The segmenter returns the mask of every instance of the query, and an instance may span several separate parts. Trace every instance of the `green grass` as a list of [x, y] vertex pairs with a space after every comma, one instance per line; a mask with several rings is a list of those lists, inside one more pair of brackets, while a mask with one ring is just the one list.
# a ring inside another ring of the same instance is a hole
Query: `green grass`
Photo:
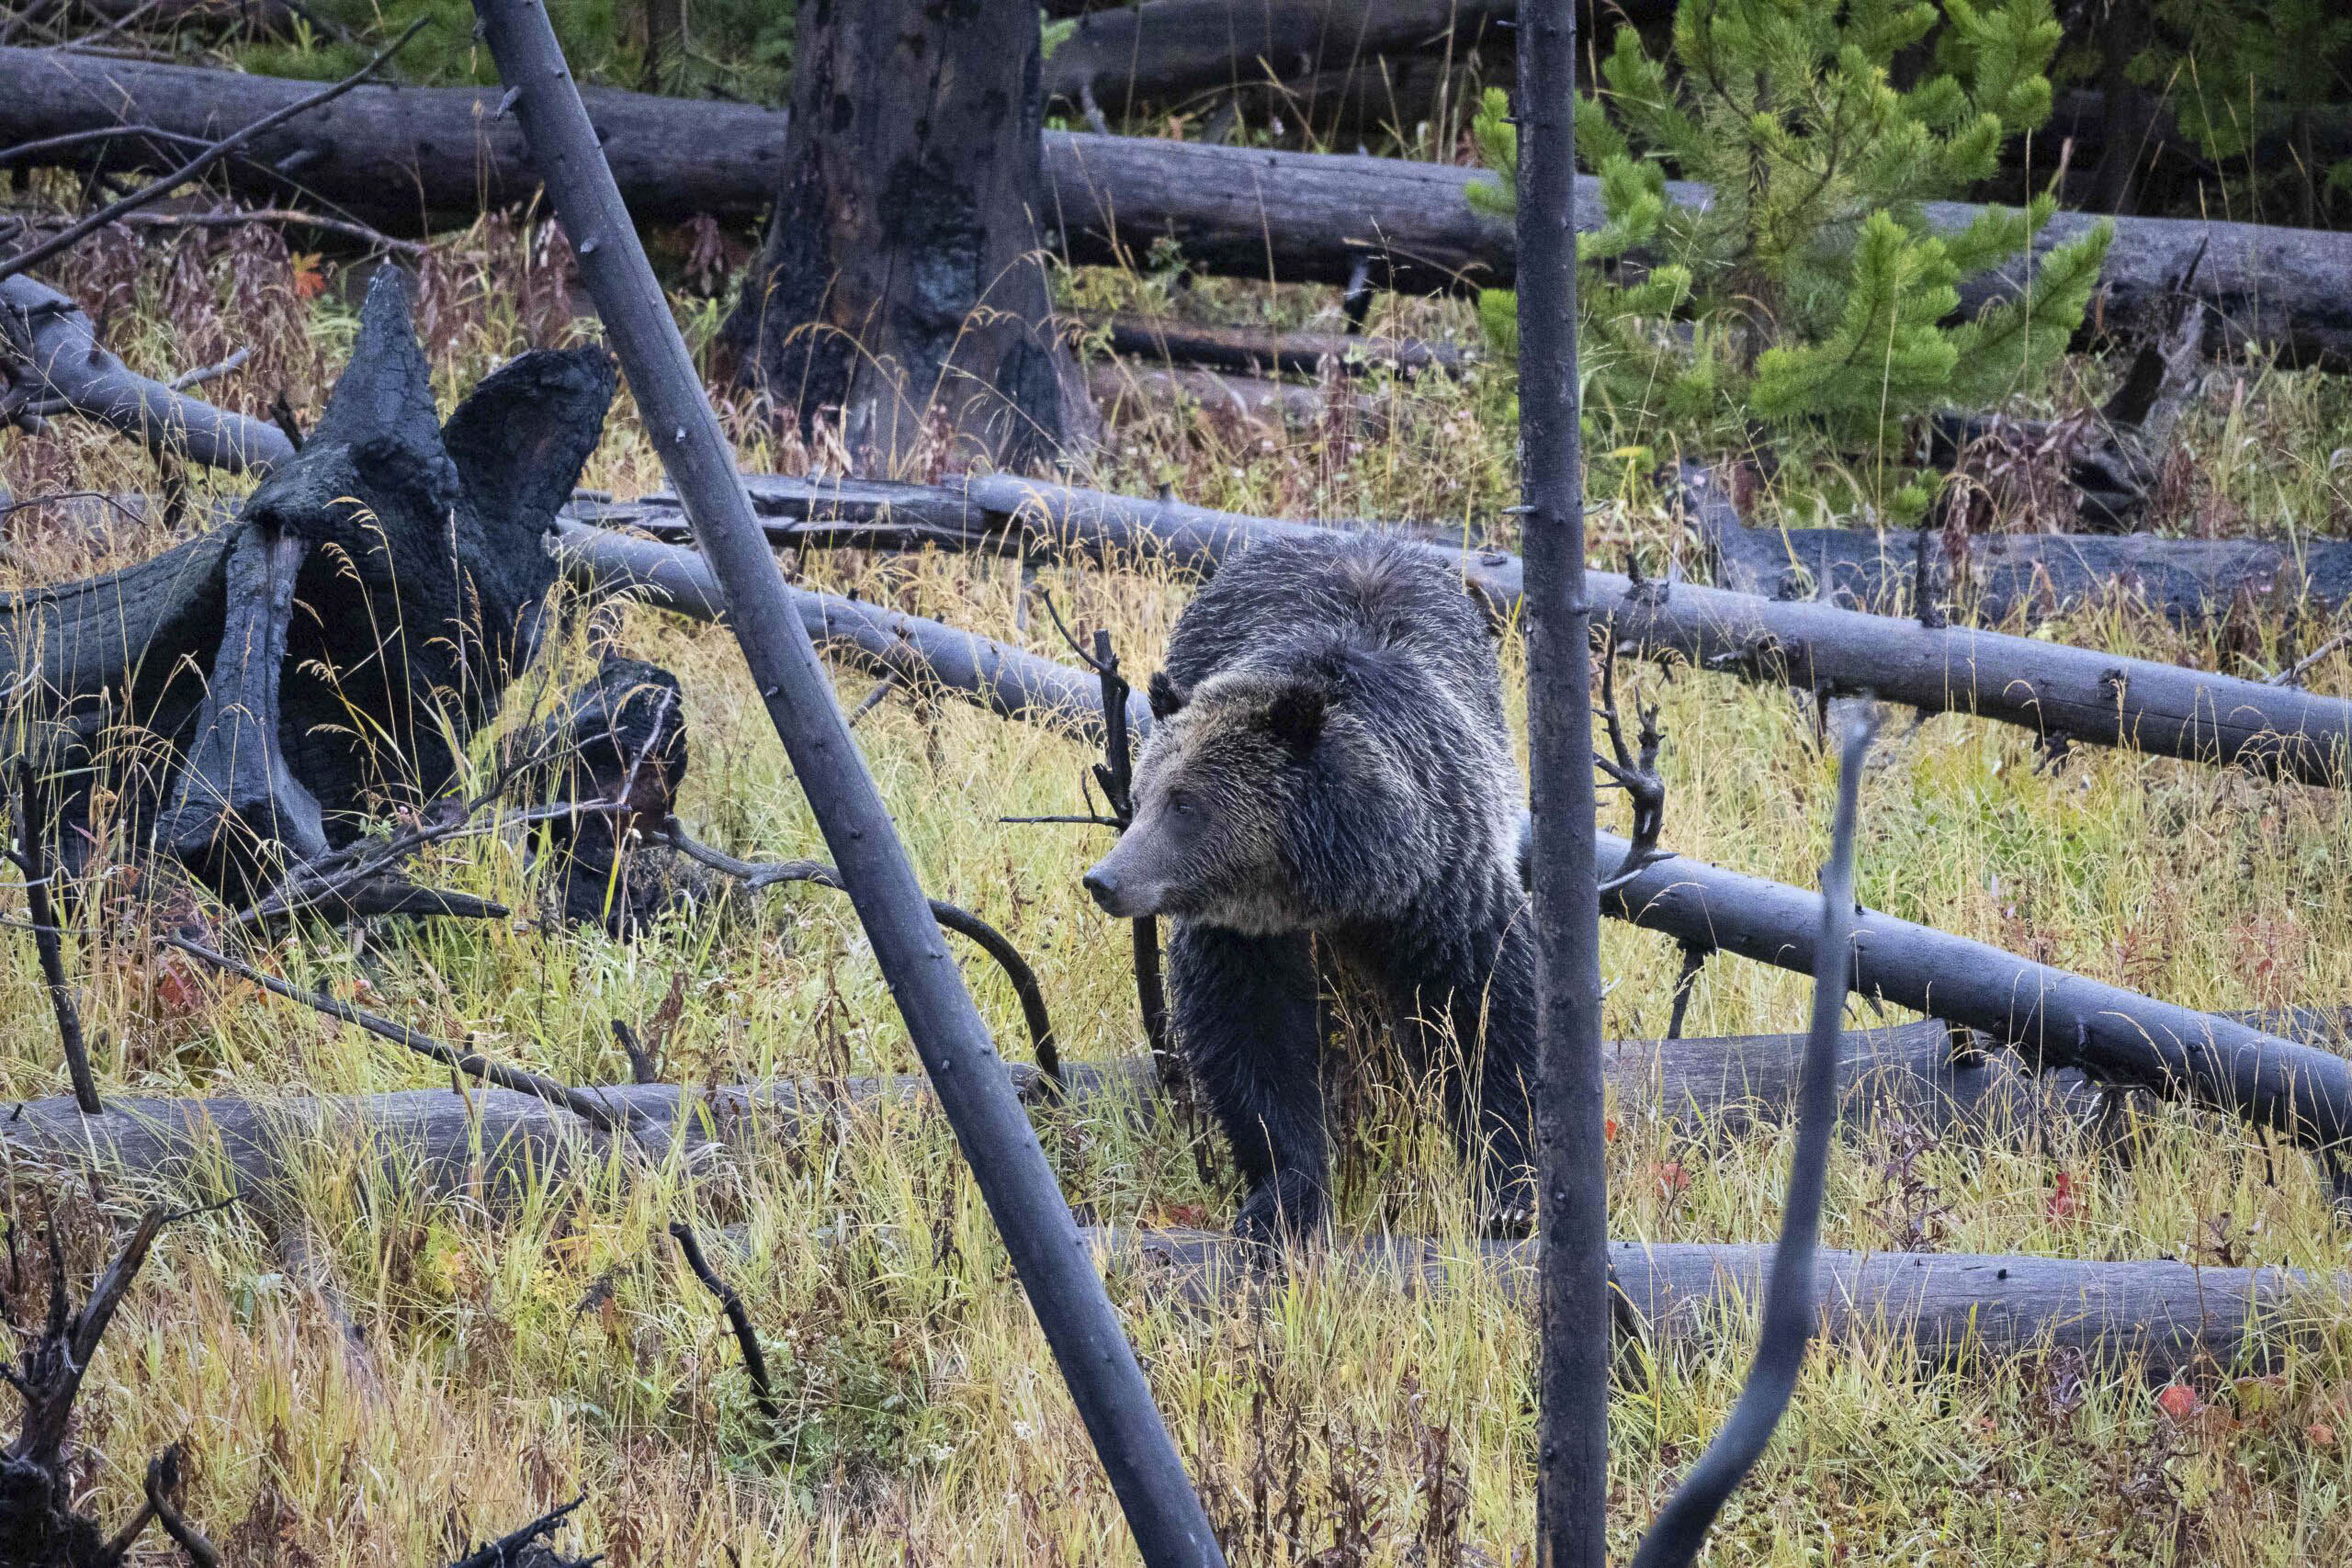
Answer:
[[[241, 1562], [429, 1564], [585, 1489], [579, 1540], [619, 1563], [1122, 1562], [1133, 1552], [969, 1177], [938, 1119], [904, 1110], [851, 1120], [707, 1169], [540, 1179], [517, 1210], [423, 1201], [355, 1149], [313, 1150], [296, 1197], [370, 1347], [379, 1388], [347, 1369], [335, 1325], [288, 1276], [256, 1214], [224, 1210], [175, 1225], [101, 1350], [84, 1404], [96, 1507], [119, 1521], [147, 1454], [185, 1437], [195, 1457], [187, 1506]], [[2262, 1382], [2221, 1366], [2196, 1374], [2206, 1411], [2173, 1421], [2134, 1375], [2036, 1355], [1930, 1373], [1870, 1338], [1816, 1350], [1781, 1436], [1723, 1522], [1713, 1562], [2339, 1563], [2352, 1553], [2352, 1325], [2332, 1314]], [[2352, 995], [2347, 817], [2339, 795], [2099, 750], [2041, 771], [2023, 734], [1952, 717], [1889, 727], [1864, 791], [1860, 889], [1873, 906], [2202, 1008], [2335, 1002]], [[1186, 1458], [1241, 1563], [1514, 1562], [1532, 1553], [1531, 1321], [1489, 1284], [1411, 1299], [1378, 1282], [1306, 1275], [1250, 1304], [1204, 1310], [1122, 1269], [1111, 1284]], [[677, 920], [633, 945], [525, 919], [378, 931], [368, 1005], [493, 1055], [583, 1083], [626, 1077], [608, 1021], [648, 1025], [683, 976], [668, 1070], [684, 1083], [916, 1066], [845, 901], [801, 887]], [[2064, 1129], [1988, 1146], [1877, 1127], [1835, 1154], [1825, 1241], [1885, 1250], [1914, 1228], [1944, 1249], [2343, 1267], [2346, 1241], [2309, 1159], [2221, 1121], [2151, 1106], [2128, 1163]], [[927, 888], [999, 923], [1038, 968], [1069, 1057], [1118, 1057], [1141, 1043], [1123, 939], [1077, 887], [1100, 835], [997, 819], [1078, 807], [1079, 748], [955, 703], [893, 696], [856, 731]], [[1253, 429], [1180, 408], [1120, 429], [1084, 479], [1268, 514], [1415, 518], [1495, 536], [1515, 477], [1498, 387], [1377, 385], [1388, 432]], [[138, 920], [109, 916], [69, 946], [109, 1094], [355, 1092], [447, 1084], [395, 1048], [155, 953]], [[343, 290], [302, 300], [282, 253], [263, 237], [94, 246], [59, 284], [110, 309], [110, 338], [137, 368], [165, 376], [253, 343], [255, 361], [207, 393], [254, 412], [280, 388], [313, 413], [351, 338]], [[1746, 871], [1805, 883], [1826, 852], [1833, 766], [1788, 693], [1644, 669], [1634, 679], [1664, 710], [1670, 848]], [[695, 754], [683, 815], [701, 837], [747, 857], [821, 853], [809, 815], [726, 635], [639, 609], [571, 619], [548, 672], [560, 691], [608, 638], [681, 678]], [[2190, 423], [2185, 493], [2228, 501], [2174, 526], [2342, 536], [2352, 514], [2340, 383], [2233, 369]], [[1786, 1135], [1708, 1136], [1629, 1112], [1609, 1152], [1615, 1235], [1665, 1240], [1764, 1240], [1775, 1232]], [[497, 226], [436, 243], [422, 311], [446, 402], [504, 355], [580, 333], [542, 245]], [[1750, 1325], [1736, 1316], [1700, 1346], [1629, 1374], [1616, 1393], [1611, 1527], [1622, 1552], [1736, 1396]], [[1043, 1133], [1069, 1192], [1106, 1223], [1220, 1223], [1236, 1196], [1219, 1150], [1184, 1127], [1057, 1118]], [[1443, 1139], [1394, 1090], [1348, 1147], [1340, 1226], [1465, 1236], [1470, 1220]], [[836, 556], [799, 563], [809, 578], [1055, 655], [1045, 616], [1019, 625], [1015, 568], [991, 559]], [[786, 1408], [783, 1430], [761, 1430], [730, 1337], [663, 1234], [673, 1214], [745, 1235], [718, 1257], [759, 1323]], [[1041, 578], [1073, 626], [1109, 626], [1130, 669], [1153, 668], [1184, 590], [1152, 574], [1046, 570]], [[1666, 446], [1656, 431], [1595, 440], [1595, 559], [1662, 562], [1680, 546], [1625, 448]], [[130, 443], [70, 426], [45, 439], [0, 436], [0, 480], [21, 494], [153, 484]], [[55, 1095], [65, 1086], [29, 942], [0, 942], [0, 1091]], [[2057, 628], [2067, 639], [2265, 671], [2290, 655], [2270, 626], [2189, 637], [2110, 610]], [[1718, 959], [1698, 985], [1692, 1033], [1801, 1028], [1804, 984], [1779, 971]], [[11, 1201], [28, 1235], [54, 1209], [86, 1271], [137, 1194], [18, 1171]], [[1662, 939], [1611, 925], [1603, 943], [1613, 1034], [1662, 1027], [1676, 964]], [[436, 849], [424, 874], [537, 912], [545, 894], [519, 839], [490, 837]], [[8, 585], [102, 570], [161, 548], [157, 534], [70, 538], [32, 525], [9, 540]], [[1849, 513], [1869, 484], [1828, 455], [1792, 453], [1758, 521]], [[1187, 309], [1289, 322], [1329, 315], [1329, 296], [1203, 284]], [[584, 482], [627, 495], [661, 480], [626, 400]], [[339, 931], [305, 929], [266, 955], [282, 971], [349, 990], [364, 979]], [[748, 467], [797, 468], [811, 457], [729, 411]], [[1016, 1052], [1020, 1013], [999, 976], [967, 964], [983, 1014]], [[1471, 335], [1461, 306], [1394, 302], [1392, 330]], [[2352, 673], [2339, 660], [2314, 679], [2341, 694]]]

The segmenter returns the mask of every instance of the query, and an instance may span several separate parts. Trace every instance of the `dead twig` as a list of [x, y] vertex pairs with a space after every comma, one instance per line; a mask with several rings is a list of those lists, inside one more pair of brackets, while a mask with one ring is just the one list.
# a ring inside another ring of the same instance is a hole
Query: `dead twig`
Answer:
[[42, 809], [35, 772], [28, 761], [19, 761], [17, 771], [17, 823], [20, 845], [6, 853], [25, 876], [32, 933], [77, 1104], [85, 1115], [101, 1115], [103, 1107], [96, 1089], [71, 979], [65, 972], [58, 927], [55, 922], [43, 835], [48, 817]]
[[226, 358], [215, 364], [184, 373], [167, 384], [171, 390], [182, 391], [230, 374], [241, 367], [251, 357], [252, 350], [248, 345], [237, 349]]
[[534, 1553], [531, 1549], [551, 1535], [560, 1525], [584, 1502], [584, 1493], [511, 1533], [473, 1551], [450, 1564], [450, 1568], [589, 1568], [604, 1560], [601, 1554], [585, 1560], [571, 1559], [545, 1547]]
[[2305, 677], [2323, 662], [2352, 643], [2352, 628], [2335, 635], [2288, 668], [2267, 678], [2265, 684], [2286, 687], [2301, 687]]
[[1629, 846], [1615, 870], [1599, 885], [1603, 896], [1626, 885], [1645, 867], [1672, 856], [1659, 848], [1665, 805], [1665, 785], [1655, 767], [1663, 739], [1657, 707], [1637, 703], [1639, 755], [1629, 749], [1615, 695], [1616, 647], [1612, 638], [1601, 660], [1601, 706], [1595, 712], [1602, 721], [1614, 757], [1594, 756], [1594, 763], [1609, 779], [1606, 786], [1624, 789], [1634, 810]]
[[[928, 903], [938, 925], [971, 941], [995, 960], [1012, 984], [1023, 1013], [1036, 1066], [1059, 1092], [1065, 1081], [1056, 1036], [1040, 982], [1020, 950], [993, 925], [956, 905], [933, 898]], [[846, 890], [834, 866], [813, 859], [774, 863], [745, 862], [693, 839], [673, 816], [662, 824], [661, 833], [680, 852], [708, 868], [741, 882], [749, 892], [792, 883], [808, 883], [839, 891]]]
[[623, 1020], [616, 1018], [611, 1021], [611, 1032], [631, 1065], [631, 1082], [637, 1086], [660, 1083], [660, 1064], [655, 1054], [645, 1047], [633, 1029]]
[[421, 17], [356, 72], [334, 84], [254, 121], [229, 136], [213, 142], [175, 169], [75, 223], [55, 236], [0, 262], [0, 280], [34, 267], [129, 214], [163, 198], [254, 138], [302, 114], [338, 98], [373, 77], [430, 19]]
[[[1130, 686], [1124, 677], [1107, 629], [1096, 629], [1091, 651], [1081, 646], [1064, 622], [1050, 593], [1040, 589], [1040, 597], [1065, 646], [1099, 678], [1101, 709], [1103, 718], [1103, 759], [1091, 766], [1090, 775], [1102, 794], [1109, 814], [1002, 818], [1009, 822], [1104, 825], [1123, 833], [1133, 822], [1133, 750], [1127, 723]], [[1132, 959], [1139, 1008], [1149, 1050], [1163, 1090], [1174, 1090], [1184, 1072], [1170, 1032], [1156, 918], [1146, 916], [1131, 922]]]
[[322, 993], [307, 991], [180, 933], [164, 933], [159, 940], [222, 971], [242, 977], [281, 998], [297, 1001], [495, 1087], [530, 1095], [569, 1110], [602, 1132], [626, 1135], [635, 1132], [633, 1118], [605, 1102], [601, 1096], [517, 1067], [497, 1063], [477, 1053], [458, 1050], [432, 1037]]
[[181, 1447], [174, 1442], [148, 1464], [144, 1484], [145, 1504], [168, 1536], [175, 1542], [197, 1568], [220, 1568], [222, 1560], [219, 1551], [203, 1534], [179, 1513], [171, 1497], [178, 1491]]
[[692, 1228], [682, 1221], [673, 1221], [669, 1228], [692, 1272], [718, 1303], [737, 1339], [752, 1385], [755, 1403], [773, 1435], [782, 1427], [782, 1413], [774, 1394], [767, 1363], [753, 1325], [737, 1291], [719, 1275], [707, 1260]]

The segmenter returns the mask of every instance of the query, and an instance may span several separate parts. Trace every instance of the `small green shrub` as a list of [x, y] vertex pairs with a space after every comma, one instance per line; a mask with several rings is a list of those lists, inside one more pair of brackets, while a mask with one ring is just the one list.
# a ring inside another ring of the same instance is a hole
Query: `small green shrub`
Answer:
[[[2003, 141], [2046, 119], [2052, 98], [2046, 69], [2061, 36], [2046, 0], [1867, 0], [1839, 7], [1796, 0], [1685, 0], [1676, 16], [1670, 61], [1649, 54], [1634, 28], [1620, 27], [1598, 96], [1578, 97], [1575, 123], [1580, 161], [1600, 177], [1605, 223], [1580, 239], [1580, 341], [1589, 404], [1629, 430], [1663, 424], [1703, 442], [1736, 437], [1753, 421], [1816, 423], [1838, 438], [1884, 442], [1900, 418], [1940, 404], [1984, 405], [2031, 384], [2063, 350], [2081, 320], [2110, 237], [2106, 225], [2044, 255], [2025, 295], [1956, 321], [1960, 283], [2018, 254], [2055, 209], [2048, 196], [2025, 209], [1989, 209], [1959, 230], [1938, 227], [1926, 206], [1993, 174]], [[1501, 216], [1514, 211], [1517, 135], [1503, 93], [1489, 90], [1474, 130], [1495, 182], [1471, 186], [1473, 204]], [[1516, 296], [1493, 290], [1481, 300], [1481, 319], [1502, 354], [1514, 350]], [[1703, 184], [1706, 193], [1671, 190], [1674, 176]], [[1898, 60], [1913, 85], [1896, 85]]]

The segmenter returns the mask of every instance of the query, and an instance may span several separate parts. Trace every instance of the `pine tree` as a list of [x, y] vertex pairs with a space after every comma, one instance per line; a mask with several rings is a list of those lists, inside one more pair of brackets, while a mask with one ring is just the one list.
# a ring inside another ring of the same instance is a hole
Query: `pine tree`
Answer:
[[[1589, 403], [1630, 429], [1667, 425], [1701, 442], [1736, 437], [1753, 420], [1822, 425], [1842, 439], [1886, 442], [1900, 418], [1942, 404], [1982, 405], [2031, 384], [2062, 352], [2082, 318], [2109, 240], [2106, 226], [2042, 257], [2025, 294], [1951, 326], [1962, 281], [2018, 255], [2055, 209], [2048, 196], [2021, 210], [1991, 209], [1957, 232], [1934, 229], [1925, 207], [1993, 174], [2005, 139], [2040, 126], [2051, 109], [2048, 65], [2061, 38], [2047, 0], [1683, 0], [1674, 24], [1671, 62], [1650, 55], [1633, 27], [1620, 27], [1600, 93], [1577, 104], [1578, 156], [1601, 183], [1604, 225], [1580, 238], [1581, 344]], [[1513, 211], [1517, 141], [1504, 94], [1489, 91], [1474, 130], [1495, 183], [1471, 186], [1473, 204], [1501, 216]], [[1516, 297], [1492, 290], [1480, 300], [1481, 319], [1502, 353], [1513, 351]], [[1669, 177], [1699, 182], [1706, 191], [1669, 192]], [[1899, 56], [1916, 84], [1894, 85]]]

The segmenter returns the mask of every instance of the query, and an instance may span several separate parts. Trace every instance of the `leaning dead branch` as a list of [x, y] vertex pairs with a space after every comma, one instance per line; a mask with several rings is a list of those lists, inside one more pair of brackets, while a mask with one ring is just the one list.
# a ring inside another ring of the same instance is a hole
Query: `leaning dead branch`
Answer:
[[767, 1363], [755, 1329], [739, 1293], [709, 1263], [692, 1227], [682, 1221], [673, 1221], [669, 1228], [690, 1270], [718, 1302], [738, 1342], [752, 1388], [754, 1401], [772, 1435], [781, 1427], [783, 1418], [773, 1388]]
[[1072, 1242], [1075, 1222], [1023, 1111], [1002, 1078], [989, 1035], [956, 966], [945, 962], [936, 919], [832, 694], [810, 637], [752, 516], [731, 452], [649, 261], [544, 9], [527, 0], [474, 0], [477, 17], [537, 167], [648, 426], [670, 436], [658, 445], [723, 593], [729, 624], [826, 840], [904, 1022], [961, 1146], [1144, 1560], [1155, 1568], [1222, 1562], [1207, 1519], [1102, 1281]]
[[1820, 929], [1814, 967], [1814, 998], [1783, 1221], [1765, 1289], [1755, 1359], [1736, 1405], [1697, 1463], [1659, 1511], [1634, 1557], [1634, 1568], [1681, 1568], [1695, 1561], [1723, 1505], [1761, 1456], [1794, 1391], [1804, 1351], [1816, 1325], [1815, 1268], [1829, 1151], [1839, 1096], [1836, 1077], [1841, 1021], [1848, 993], [1859, 789], [1871, 737], [1868, 719], [1852, 720], [1843, 746], [1831, 858], [1822, 874]]

